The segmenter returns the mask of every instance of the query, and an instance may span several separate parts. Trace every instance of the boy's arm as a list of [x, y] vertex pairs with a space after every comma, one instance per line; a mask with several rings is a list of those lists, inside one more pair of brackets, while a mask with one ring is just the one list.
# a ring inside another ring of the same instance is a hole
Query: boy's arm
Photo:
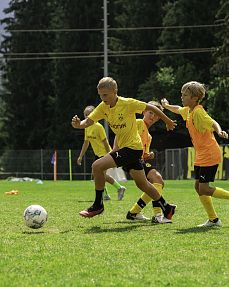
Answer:
[[147, 104], [146, 105], [146, 109], [144, 110], [149, 110], [153, 112], [162, 119], [165, 123], [166, 124], [167, 130], [173, 130], [177, 124], [175, 123], [177, 122], [172, 120], [164, 114], [160, 109], [153, 105]]
[[223, 131], [222, 130], [219, 124], [214, 120], [213, 119], [213, 124], [212, 126], [214, 130], [219, 136], [220, 137], [228, 139], [228, 135], [227, 132]]
[[80, 165], [81, 165], [82, 159], [87, 150], [89, 146], [89, 141], [87, 140], [85, 140], [82, 146], [80, 154], [77, 160], [77, 164]]
[[103, 141], [103, 143], [107, 153], [109, 153], [111, 149], [110, 150], [110, 146], [106, 137]]
[[181, 107], [182, 106], [174, 105], [170, 105], [167, 99], [165, 98], [164, 97], [161, 101], [162, 106], [167, 109], [174, 113], [179, 114], [179, 110]]
[[72, 119], [71, 125], [72, 123], [73, 128], [83, 129], [88, 127], [94, 124], [94, 121], [89, 118], [87, 118], [81, 121], [79, 117], [76, 114]]

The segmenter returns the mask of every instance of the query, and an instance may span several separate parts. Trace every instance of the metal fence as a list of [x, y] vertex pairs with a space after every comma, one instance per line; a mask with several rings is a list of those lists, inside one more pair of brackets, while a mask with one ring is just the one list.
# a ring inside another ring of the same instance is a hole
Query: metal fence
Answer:
[[[11, 177], [29, 177], [44, 180], [50, 180], [54, 179], [54, 166], [52, 163], [52, 158], [55, 150], [46, 150], [42, 149], [40, 150], [14, 150], [0, 151], [0, 179], [5, 179]], [[190, 148], [185, 148], [181, 149], [168, 149], [161, 152], [155, 151], [155, 157], [152, 163], [153, 167], [161, 173], [164, 179], [184, 179], [193, 177], [193, 163], [190, 164]], [[56, 150], [57, 157], [56, 160], [56, 176], [58, 180], [87, 180], [91, 179], [91, 166], [94, 160], [94, 156], [92, 151], [88, 150], [83, 159], [82, 165], [78, 166], [76, 162], [78, 156], [81, 150]], [[228, 146], [224, 146], [223, 149], [227, 148], [226, 152], [223, 152], [224, 161], [221, 167], [222, 171], [218, 176], [219, 179], [229, 179], [229, 150]], [[126, 178], [130, 178], [128, 174]]]

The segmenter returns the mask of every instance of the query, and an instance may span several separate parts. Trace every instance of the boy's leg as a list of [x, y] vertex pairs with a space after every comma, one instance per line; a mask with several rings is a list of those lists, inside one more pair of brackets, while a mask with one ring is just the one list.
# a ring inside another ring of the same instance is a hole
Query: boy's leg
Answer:
[[118, 193], [118, 200], [122, 200], [124, 196], [124, 193], [126, 189], [124, 186], [120, 185], [118, 181], [117, 181], [111, 176], [107, 174], [105, 176], [106, 183], [107, 182], [114, 186], [116, 189]]
[[108, 169], [116, 166], [116, 165], [112, 157], [108, 154], [107, 155], [95, 161], [92, 165], [92, 169], [94, 177], [96, 195], [95, 200], [92, 206], [80, 212], [80, 215], [84, 217], [93, 217], [97, 215], [102, 213], [104, 211], [103, 200], [103, 195], [105, 184], [105, 179], [104, 172]]
[[195, 183], [195, 189], [199, 196], [199, 198], [208, 216], [208, 220], [204, 223], [197, 226], [199, 227], [206, 227], [221, 226], [222, 224], [215, 211], [212, 200], [212, 195], [214, 191], [214, 188], [210, 187], [209, 184], [210, 181], [214, 181], [215, 174], [217, 169], [217, 164], [216, 166], [208, 167], [202, 167], [196, 166], [194, 167], [196, 180]]
[[[155, 169], [151, 169], [147, 175], [147, 179], [151, 182], [160, 194], [161, 195], [162, 195], [164, 183], [163, 179], [160, 173]], [[153, 202], [152, 200], [153, 210], [153, 215], [155, 216], [159, 216], [159, 218], [162, 214], [162, 211], [160, 207], [155, 206], [154, 200]]]
[[155, 206], [163, 208], [162, 209], [163, 213], [166, 218], [170, 220], [175, 212], [175, 209], [176, 207], [177, 206], [168, 204], [160, 194], [146, 178], [144, 170], [137, 170], [131, 169], [130, 172], [130, 174], [135, 181], [136, 184], [138, 188], [142, 190], [144, 192], [155, 201]]
[[215, 186], [215, 190], [213, 192], [212, 196], [216, 198], [227, 199], [229, 199], [229, 191], [226, 190], [222, 188], [216, 187]]
[[105, 185], [104, 189], [103, 198], [103, 200], [110, 200], [111, 198], [109, 194], [108, 193], [108, 189]]

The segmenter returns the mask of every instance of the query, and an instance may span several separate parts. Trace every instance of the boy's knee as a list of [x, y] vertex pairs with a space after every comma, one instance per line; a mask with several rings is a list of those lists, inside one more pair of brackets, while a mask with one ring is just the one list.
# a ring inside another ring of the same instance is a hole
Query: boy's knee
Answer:
[[95, 160], [97, 161], [93, 162], [92, 167], [92, 172], [94, 173], [95, 172], [99, 172], [97, 171], [101, 172], [104, 172], [103, 166], [102, 165], [100, 161], [101, 160]]
[[93, 173], [97, 171], [99, 168], [99, 164], [97, 163], [97, 159], [92, 165], [92, 169]]

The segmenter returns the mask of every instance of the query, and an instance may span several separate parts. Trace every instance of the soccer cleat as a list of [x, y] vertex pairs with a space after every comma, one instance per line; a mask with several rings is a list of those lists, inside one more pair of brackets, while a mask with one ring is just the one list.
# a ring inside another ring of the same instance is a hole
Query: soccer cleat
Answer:
[[169, 205], [169, 209], [168, 210], [166, 209], [164, 213], [164, 217], [170, 220], [171, 220], [175, 212], [175, 210], [177, 206], [178, 205], [170, 204]]
[[103, 199], [106, 200], [111, 200], [111, 198], [108, 194], [104, 194], [106, 195], [103, 195]]
[[217, 218], [217, 220], [211, 221], [212, 220], [208, 220], [204, 223], [196, 226], [199, 227], [212, 227], [216, 226], [217, 227], [221, 227], [222, 225], [222, 224], [221, 220]]
[[150, 219], [146, 217], [142, 214], [140, 213], [131, 213], [129, 210], [126, 216], [126, 219], [132, 220], [145, 221]]
[[154, 224], [161, 224], [172, 223], [172, 220], [170, 219], [168, 219], [161, 214], [156, 214], [158, 215], [153, 216], [151, 222]]
[[122, 200], [124, 196], [124, 194], [126, 190], [127, 189], [123, 186], [122, 186], [117, 190], [118, 194], [118, 200]]
[[104, 211], [104, 206], [102, 205], [99, 207], [95, 207], [97, 206], [93, 205], [87, 209], [84, 210], [79, 213], [82, 217], [85, 217], [90, 218], [100, 214]]

